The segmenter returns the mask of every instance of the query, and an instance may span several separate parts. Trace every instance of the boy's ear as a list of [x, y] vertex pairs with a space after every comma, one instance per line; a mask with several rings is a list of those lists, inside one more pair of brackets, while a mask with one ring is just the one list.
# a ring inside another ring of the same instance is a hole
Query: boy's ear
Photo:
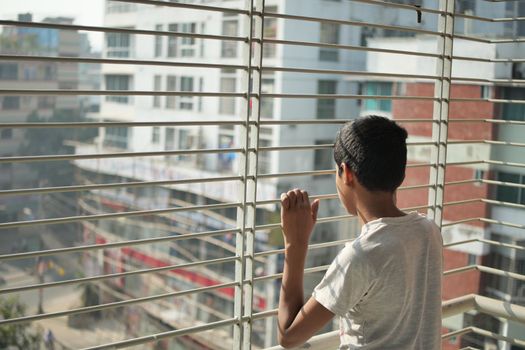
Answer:
[[349, 185], [353, 183], [354, 179], [354, 175], [353, 173], [348, 166], [344, 163], [341, 164], [343, 174], [342, 175], [344, 184], [347, 185]]

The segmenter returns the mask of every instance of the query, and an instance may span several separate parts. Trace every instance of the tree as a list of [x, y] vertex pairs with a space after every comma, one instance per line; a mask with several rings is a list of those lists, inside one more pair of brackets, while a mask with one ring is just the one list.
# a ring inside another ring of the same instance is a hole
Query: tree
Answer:
[[[29, 323], [22, 323], [18, 324], [13, 324], [2, 326], [0, 326], [0, 349], [14, 349], [27, 350], [40, 349], [41, 339], [41, 335], [31, 331]], [[25, 305], [21, 303], [17, 297], [10, 297], [6, 298], [0, 298], [0, 317], [4, 319], [9, 319], [21, 317], [25, 315]]]

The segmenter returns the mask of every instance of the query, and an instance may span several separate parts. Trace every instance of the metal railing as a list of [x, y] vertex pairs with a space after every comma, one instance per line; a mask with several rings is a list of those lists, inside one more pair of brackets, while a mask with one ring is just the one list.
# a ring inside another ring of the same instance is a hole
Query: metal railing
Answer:
[[[409, 125], [427, 124], [431, 126], [431, 141], [410, 141], [408, 147], [427, 147], [432, 150], [429, 161], [408, 164], [408, 169], [429, 169], [429, 183], [402, 186], [400, 191], [428, 190], [428, 204], [403, 209], [427, 209], [430, 217], [442, 228], [468, 223], [494, 224], [524, 230], [525, 225], [484, 217], [471, 217], [449, 222], [443, 221], [445, 207], [479, 203], [525, 210], [525, 205], [484, 198], [445, 202], [445, 191], [451, 186], [474, 184], [519, 188], [525, 188], [524, 184], [482, 178], [450, 181], [445, 178], [446, 167], [455, 166], [502, 166], [524, 168], [525, 161], [505, 161], [490, 159], [456, 162], [447, 161], [448, 146], [472, 144], [522, 148], [525, 143], [499, 140], [450, 140], [448, 134], [453, 127], [471, 124], [525, 126], [525, 121], [478, 118], [449, 118], [450, 103], [485, 102], [501, 104], [524, 104], [524, 99], [452, 97], [451, 89], [454, 83], [521, 87], [525, 86], [524, 79], [483, 79], [452, 75], [452, 64], [455, 60], [500, 64], [525, 62], [525, 58], [481, 58], [453, 54], [453, 44], [458, 40], [496, 44], [525, 42], [524, 38], [494, 39], [454, 33], [454, 20], [458, 18], [493, 23], [525, 21], [524, 17], [487, 18], [454, 12], [454, 0], [440, 0], [438, 9], [374, 0], [352, 0], [358, 3], [395, 9], [415, 11], [437, 16], [437, 30], [328, 18], [323, 18], [267, 11], [264, 0], [245, 0], [243, 8], [230, 8], [200, 4], [146, 0], [121, 0], [125, 3], [237, 15], [244, 18], [242, 34], [238, 36], [171, 31], [4, 20], [0, 20], [0, 26], [18, 28], [34, 28], [102, 33], [115, 33], [144, 36], [238, 42], [242, 47], [242, 64], [224, 64], [178, 60], [125, 59], [12, 54], [0, 54], [0, 61], [68, 63], [234, 70], [243, 74], [239, 92], [184, 91], [57, 89], [0, 89], [0, 96], [156, 96], [234, 98], [243, 100], [240, 119], [156, 121], [8, 122], [0, 123], [0, 129], [72, 129], [126, 127], [232, 126], [240, 129], [240, 146], [227, 148], [204, 148], [138, 152], [121, 152], [0, 156], [0, 164], [33, 164], [39, 162], [50, 162], [170, 156], [236, 154], [239, 160], [239, 167], [236, 175], [148, 181], [143, 180], [27, 188], [11, 188], [0, 190], [0, 197], [24, 196], [154, 187], [174, 188], [178, 185], [235, 182], [240, 188], [238, 200], [224, 203], [180, 206], [156, 209], [127, 210], [107, 213], [69, 215], [61, 217], [16, 220], [0, 223], [0, 230], [27, 229], [39, 226], [79, 223], [90, 226], [105, 220], [129, 220], [153, 216], [172, 217], [189, 213], [236, 209], [236, 227], [202, 231], [196, 230], [182, 234], [105, 242], [66, 247], [0, 254], [0, 263], [75, 253], [97, 254], [103, 250], [175, 243], [195, 239], [207, 239], [235, 234], [234, 255], [219, 258], [169, 264], [153, 267], [47, 282], [1, 287], [0, 296], [11, 294], [86, 283], [96, 283], [131, 276], [156, 274], [231, 263], [235, 265], [234, 280], [218, 282], [205, 287], [193, 288], [69, 309], [4, 319], [0, 320], [0, 327], [147, 303], [233, 288], [233, 316], [221, 320], [94, 346], [88, 349], [124, 348], [233, 326], [232, 346], [236, 349], [251, 349], [254, 322], [274, 317], [277, 309], [255, 310], [256, 284], [279, 279], [283, 274], [274, 273], [258, 276], [254, 273], [257, 259], [283, 254], [284, 249], [255, 250], [256, 232], [280, 229], [280, 222], [260, 223], [256, 221], [258, 207], [279, 204], [279, 199], [257, 199], [258, 182], [291, 177], [315, 177], [334, 174], [333, 169], [258, 173], [258, 157], [267, 152], [286, 152], [331, 149], [333, 144], [260, 146], [261, 126], [336, 126], [352, 120], [348, 118], [306, 119], [302, 117], [279, 120], [266, 119], [261, 114], [261, 100], [266, 99], [321, 99], [373, 101], [394, 100], [432, 103], [432, 119], [396, 118], [398, 122]], [[337, 69], [321, 69], [264, 65], [263, 60], [264, 44], [284, 46], [325, 48], [345, 51], [401, 55], [436, 59], [436, 74], [406, 74]], [[423, 52], [264, 37], [265, 18], [283, 21], [309, 22], [398, 31], [434, 37], [438, 45], [436, 52]], [[287, 73], [313, 75], [343, 76], [349, 79], [389, 79], [393, 81], [418, 81], [434, 84], [433, 96], [364, 94], [268, 93], [262, 91], [263, 73]], [[524, 322], [525, 314], [521, 306], [505, 304], [476, 295], [470, 295], [443, 303], [444, 317], [470, 310]], [[525, 281], [525, 275], [475, 264], [446, 271], [445, 276], [476, 270], [483, 273]], [[443, 339], [471, 333], [523, 346], [525, 341], [492, 333], [472, 326], [444, 334]], [[313, 349], [328, 348], [338, 344], [337, 334], [329, 333], [313, 338], [308, 344]], [[446, 244], [450, 247], [474, 242], [523, 251], [523, 246], [477, 238]], [[309, 251], [340, 246], [351, 239], [342, 239], [329, 242], [310, 244]], [[345, 221], [352, 216], [335, 214], [318, 219], [319, 224]], [[315, 194], [310, 197], [325, 201], [337, 199], [337, 193]], [[328, 265], [306, 268], [306, 274], [326, 271]]]

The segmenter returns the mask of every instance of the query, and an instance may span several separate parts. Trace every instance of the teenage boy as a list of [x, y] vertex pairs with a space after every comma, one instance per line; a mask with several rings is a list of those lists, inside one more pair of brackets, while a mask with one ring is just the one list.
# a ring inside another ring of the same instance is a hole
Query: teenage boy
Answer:
[[347, 243], [330, 266], [321, 282], [316, 286], [310, 299], [305, 303], [303, 299], [303, 276], [309, 238], [316, 222], [319, 200], [310, 202], [306, 191], [295, 189], [281, 195], [281, 219], [285, 245], [285, 260], [278, 312], [279, 343], [286, 348], [301, 345], [337, 315], [340, 322], [340, 349], [397, 349], [401, 350], [422, 349], [429, 350], [440, 349], [441, 309], [442, 240], [438, 227], [430, 220], [416, 212], [405, 213], [396, 207], [395, 192], [405, 178], [407, 132], [391, 120], [377, 116], [366, 116], [345, 124], [337, 134], [334, 146], [334, 157], [337, 169], [335, 183], [340, 201], [350, 214], [357, 215], [362, 226], [361, 233], [354, 241]]

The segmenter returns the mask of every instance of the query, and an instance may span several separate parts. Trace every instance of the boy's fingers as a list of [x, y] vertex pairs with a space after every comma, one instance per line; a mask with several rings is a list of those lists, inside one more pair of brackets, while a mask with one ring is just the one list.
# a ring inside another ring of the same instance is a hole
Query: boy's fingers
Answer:
[[308, 207], [310, 203], [309, 198], [307, 191], [303, 190], [301, 192], [303, 200], [303, 205], [304, 207]]
[[296, 199], [296, 205], [297, 207], [301, 207], [302, 206], [304, 201], [301, 190], [297, 188], [296, 188], [292, 191], [295, 193]]
[[287, 195], [289, 199], [289, 208], [293, 208], [296, 204], [296, 199], [297, 201], [296, 195], [294, 191], [289, 191], [288, 190]]
[[281, 203], [283, 208], [287, 209], [289, 208], [290, 200], [286, 193], [282, 193], [280, 199], [281, 199]]
[[317, 199], [313, 201], [311, 205], [312, 211], [312, 216], [314, 221], [318, 220], [317, 219], [317, 217], [320, 201], [321, 200]]

